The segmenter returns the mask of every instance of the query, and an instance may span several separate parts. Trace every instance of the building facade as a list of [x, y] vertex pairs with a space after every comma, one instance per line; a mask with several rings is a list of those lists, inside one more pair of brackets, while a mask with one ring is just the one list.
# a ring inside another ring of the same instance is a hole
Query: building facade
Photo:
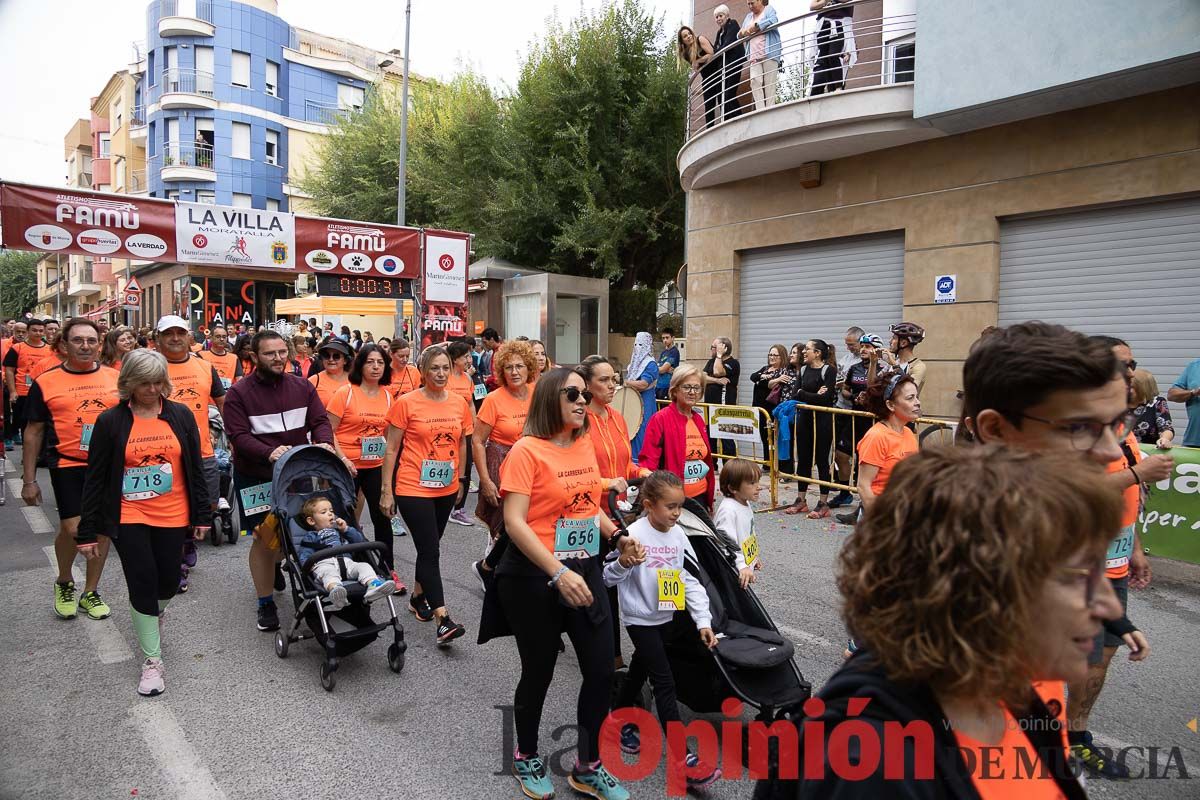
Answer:
[[[823, 19], [816, 14], [780, 22], [784, 67], [777, 104], [756, 106], [746, 91], [742, 115], [705, 125], [702, 91], [693, 83], [688, 138], [677, 159], [687, 197], [688, 338], [702, 341], [729, 335], [747, 372], [763, 365], [769, 345], [821, 337], [840, 347], [847, 326], [858, 325], [887, 339], [887, 325], [904, 320], [924, 325], [928, 339], [916, 350], [930, 368], [922, 397], [925, 413], [955, 417], [962, 362], [983, 327], [1039, 318], [1129, 340], [1140, 363], [1168, 386], [1200, 351], [1200, 69], [1200, 6], [1180, 0], [1147, 15], [1116, 1], [966, 5], [945, 0], [878, 0], [852, 3], [853, 54], [844, 44], [845, 68], [831, 92], [813, 92]], [[695, 1], [696, 32], [713, 35], [712, 2]]]

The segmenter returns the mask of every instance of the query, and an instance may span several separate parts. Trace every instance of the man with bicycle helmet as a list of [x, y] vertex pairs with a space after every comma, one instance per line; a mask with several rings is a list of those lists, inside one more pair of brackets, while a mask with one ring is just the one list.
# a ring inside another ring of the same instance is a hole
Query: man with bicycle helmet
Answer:
[[922, 360], [914, 355], [915, 346], [925, 339], [925, 329], [914, 323], [902, 322], [891, 326], [890, 331], [892, 335], [888, 351], [884, 351], [884, 358], [889, 365], [901, 372], [912, 376], [920, 393], [926, 379], [926, 366]]

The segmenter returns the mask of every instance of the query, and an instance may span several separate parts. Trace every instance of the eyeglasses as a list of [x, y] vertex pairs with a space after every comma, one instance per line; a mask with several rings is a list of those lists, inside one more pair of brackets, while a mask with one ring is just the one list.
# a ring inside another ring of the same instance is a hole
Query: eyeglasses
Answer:
[[516, 373], [528, 369], [527, 365], [522, 362], [517, 362], [519, 363], [509, 364], [504, 366], [502, 371]]
[[689, 384], [687, 385], [682, 385], [678, 388], [685, 393], [690, 394], [699, 394], [702, 390], [702, 386], [693, 384]]
[[1022, 412], [1021, 417], [1048, 425], [1069, 437], [1075, 450], [1086, 452], [1092, 450], [1102, 437], [1107, 428], [1118, 441], [1123, 441], [1133, 427], [1136, 418], [1129, 412], [1123, 412], [1120, 416], [1107, 423], [1092, 421], [1066, 421], [1045, 419]]
[[569, 403], [576, 403], [582, 397], [585, 403], [590, 403], [593, 397], [592, 393], [586, 389], [582, 390], [572, 386], [564, 388], [559, 390], [561, 394], [565, 395]]
[[1094, 601], [1101, 580], [1107, 579], [1105, 561], [1100, 561], [1088, 568], [1074, 567], [1059, 567], [1058, 571], [1063, 575], [1072, 576], [1075, 580], [1086, 579], [1086, 583], [1084, 595], [1086, 603], [1090, 606]]

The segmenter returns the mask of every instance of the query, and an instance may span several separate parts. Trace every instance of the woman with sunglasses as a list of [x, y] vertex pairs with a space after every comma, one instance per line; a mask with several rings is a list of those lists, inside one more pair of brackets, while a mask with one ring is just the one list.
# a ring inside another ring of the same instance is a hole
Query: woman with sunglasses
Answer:
[[[554, 672], [561, 635], [566, 634], [575, 650], [583, 680], [578, 696], [577, 717], [580, 733], [577, 760], [567, 781], [574, 789], [594, 797], [613, 800], [630, 796], [600, 762], [600, 727], [608, 712], [613, 666], [612, 638], [607, 634], [611, 613], [601, 574], [601, 541], [614, 536], [617, 528], [601, 510], [607, 484], [601, 474], [588, 435], [587, 404], [591, 398], [582, 377], [568, 368], [556, 368], [541, 377], [534, 390], [523, 437], [516, 442], [501, 468], [504, 521], [511, 542], [497, 568], [494, 585], [485, 600], [485, 610], [498, 604], [505, 624], [516, 637], [522, 668], [514, 699], [517, 747], [512, 768], [527, 798], [549, 798], [554, 792], [545, 761], [537, 748], [541, 713]], [[616, 548], [638, 564], [645, 558], [644, 549], [628, 536], [619, 536]], [[482, 628], [481, 641], [505, 631]]]
[[875, 415], [877, 422], [866, 432], [858, 446], [859, 469], [858, 484], [862, 513], [869, 512], [879, 495], [886, 488], [893, 469], [901, 461], [917, 452], [919, 448], [916, 436], [908, 425], [920, 416], [920, 404], [915, 379], [907, 374], [896, 373], [877, 380], [868, 387], [865, 400], [867, 408]]
[[313, 384], [323, 405], [328, 408], [334, 393], [348, 383], [348, 371], [351, 365], [352, 353], [349, 345], [340, 339], [335, 337], [321, 344], [317, 353], [322, 365], [321, 369], [307, 379]]
[[700, 501], [711, 514], [715, 489], [712, 452], [704, 419], [694, 408], [702, 396], [705, 380], [703, 374], [693, 365], [682, 365], [674, 370], [668, 390], [669, 405], [654, 414], [646, 425], [645, 439], [637, 462], [640, 467], [651, 470], [666, 469], [683, 479], [685, 496]]
[[389, 518], [399, 512], [410, 532], [417, 552], [414, 586], [408, 608], [420, 622], [436, 620], [435, 643], [443, 647], [465, 634], [465, 628], [451, 619], [445, 600], [440, 565], [440, 542], [455, 503], [466, 490], [466, 484], [460, 481], [466, 466], [465, 440], [472, 433], [473, 415], [468, 401], [447, 390], [452, 367], [450, 358], [443, 346], [432, 346], [422, 353], [421, 363], [422, 387], [395, 400], [388, 413], [387, 443], [382, 466], [382, 476], [395, 476], [394, 485], [385, 481], [378, 505]]

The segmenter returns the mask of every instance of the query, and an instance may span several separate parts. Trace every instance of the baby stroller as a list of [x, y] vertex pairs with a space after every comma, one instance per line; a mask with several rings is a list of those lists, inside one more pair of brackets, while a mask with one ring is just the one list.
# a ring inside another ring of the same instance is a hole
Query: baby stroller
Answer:
[[[689, 551], [685, 555], [685, 568], [707, 589], [714, 632], [721, 638], [718, 646], [710, 652], [695, 635], [695, 625], [686, 611], [677, 612], [670, 625], [681, 626], [690, 634], [672, 637], [666, 647], [679, 700], [696, 713], [716, 713], [724, 699], [732, 695], [758, 711], [756, 719], [768, 723], [784, 717], [800, 717], [800, 707], [811, 695], [811, 687], [793, 661], [794, 645], [779, 633], [769, 614], [751, 589], [740, 589], [731, 542], [719, 532], [701, 504], [688, 498], [678, 522], [687, 536]], [[609, 493], [609, 505], [614, 520], [623, 530], [626, 524], [616, 508], [616, 492]], [[619, 672], [616, 681], [624, 678]]]
[[231, 545], [237, 542], [239, 532], [233, 521], [233, 504], [235, 500], [232, 489], [232, 479], [231, 448], [225, 433], [223, 419], [219, 410], [211, 404], [208, 409], [210, 433], [219, 474], [219, 497], [218, 508], [215, 514], [209, 538], [210, 543], [214, 546], [220, 546], [222, 538]]
[[[398, 674], [404, 665], [407, 646], [392, 596], [385, 598], [391, 619], [377, 624], [372, 620], [369, 607], [364, 601], [365, 587], [353, 580], [345, 584], [350, 603], [338, 612], [327, 606], [327, 591], [312, 578], [308, 566], [324, 558], [347, 555], [369, 562], [379, 571], [379, 555], [386, 547], [379, 542], [363, 542], [324, 549], [315, 553], [304, 563], [300, 562], [292, 535], [303, 536], [304, 530], [299, 514], [305, 502], [314, 497], [324, 497], [332, 503], [335, 513], [346, 520], [353, 520], [357, 492], [352, 477], [336, 455], [322, 447], [308, 445], [289, 449], [275, 464], [272, 485], [273, 512], [285, 558], [282, 569], [287, 572], [296, 616], [287, 633], [281, 626], [275, 637], [275, 652], [279, 658], [286, 658], [290, 644], [313, 637], [325, 648], [326, 657], [321, 669], [321, 684], [328, 692], [334, 689], [339, 659], [366, 647], [390, 627], [394, 638], [387, 651], [388, 667]], [[307, 625], [309, 633], [297, 633], [302, 622]]]

